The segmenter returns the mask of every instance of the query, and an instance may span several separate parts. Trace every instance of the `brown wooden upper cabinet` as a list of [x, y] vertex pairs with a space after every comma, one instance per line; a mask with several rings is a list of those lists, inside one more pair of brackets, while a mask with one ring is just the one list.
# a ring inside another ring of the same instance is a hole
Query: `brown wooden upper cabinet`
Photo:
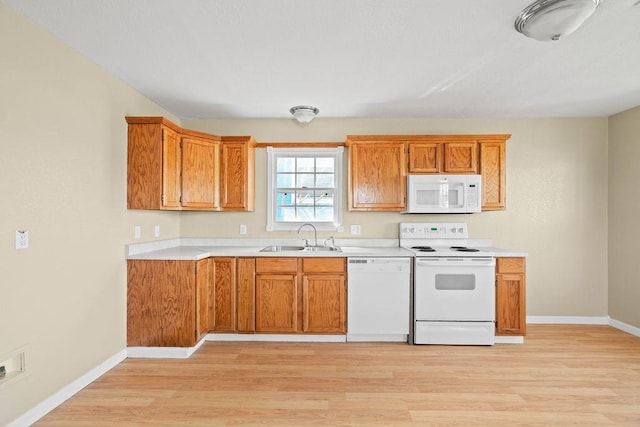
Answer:
[[253, 210], [253, 168], [253, 148], [255, 143], [251, 137], [221, 137], [181, 128], [163, 117], [126, 117], [128, 125], [128, 152], [127, 209], [171, 210]]
[[[349, 148], [349, 211], [400, 211], [405, 209], [405, 185], [406, 174], [480, 174], [482, 178], [482, 211], [506, 209], [506, 175], [505, 142], [511, 136], [507, 134], [491, 135], [351, 135], [347, 137], [346, 144]], [[405, 150], [407, 160], [404, 160], [399, 150]]]
[[506, 160], [505, 139], [500, 139], [492, 140], [488, 139], [479, 141], [479, 146], [480, 158], [479, 162], [482, 179], [482, 210], [502, 210], [506, 209]]
[[406, 166], [405, 145], [404, 141], [386, 141], [384, 137], [348, 136], [346, 141], [349, 151], [349, 168], [348, 205], [350, 211], [403, 211], [406, 207]]
[[235, 137], [221, 136], [222, 146], [221, 177], [221, 209], [227, 211], [254, 211], [255, 194], [254, 196], [255, 182], [254, 172], [255, 168], [255, 160], [254, 151], [255, 141], [249, 136], [241, 136]]

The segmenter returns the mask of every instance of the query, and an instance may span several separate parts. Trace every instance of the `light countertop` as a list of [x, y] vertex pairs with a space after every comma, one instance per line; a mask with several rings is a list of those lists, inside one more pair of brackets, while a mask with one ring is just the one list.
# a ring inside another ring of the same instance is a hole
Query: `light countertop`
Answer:
[[[126, 245], [126, 258], [132, 260], [198, 260], [210, 257], [221, 257], [225, 256], [242, 257], [412, 257], [414, 253], [398, 246], [398, 239], [336, 239], [336, 244], [342, 251], [321, 251], [317, 252], [299, 251], [259, 252], [265, 246], [287, 245], [300, 246], [300, 239], [211, 239], [189, 238], [177, 238], [164, 240]], [[496, 257], [527, 257], [527, 252], [492, 247], [487, 249], [495, 253]]]

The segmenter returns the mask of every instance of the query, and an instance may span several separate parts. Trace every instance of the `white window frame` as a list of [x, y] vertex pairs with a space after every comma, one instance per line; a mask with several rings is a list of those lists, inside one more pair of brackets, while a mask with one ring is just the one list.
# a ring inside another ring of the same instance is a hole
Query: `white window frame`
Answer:
[[[297, 230], [302, 224], [307, 223], [313, 224], [319, 230], [327, 230], [336, 231], [342, 224], [343, 174], [343, 163], [344, 147], [326, 148], [281, 148], [267, 147], [267, 173], [268, 177], [267, 190], [267, 231], [288, 230]], [[334, 192], [334, 220], [331, 222], [313, 222], [309, 221], [281, 222], [275, 221], [276, 215], [276, 158], [281, 156], [298, 157], [326, 157], [330, 156], [335, 158], [334, 181], [335, 185]]]

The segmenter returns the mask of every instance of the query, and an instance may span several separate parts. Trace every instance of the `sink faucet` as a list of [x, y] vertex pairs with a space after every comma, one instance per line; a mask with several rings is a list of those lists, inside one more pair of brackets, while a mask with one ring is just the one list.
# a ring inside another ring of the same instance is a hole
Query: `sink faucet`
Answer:
[[318, 246], [317, 239], [317, 231], [316, 227], [312, 224], [308, 223], [305, 223], [301, 225], [298, 230], [298, 235], [304, 226], [310, 226], [312, 229], [313, 227], [314, 235], [314, 246]]

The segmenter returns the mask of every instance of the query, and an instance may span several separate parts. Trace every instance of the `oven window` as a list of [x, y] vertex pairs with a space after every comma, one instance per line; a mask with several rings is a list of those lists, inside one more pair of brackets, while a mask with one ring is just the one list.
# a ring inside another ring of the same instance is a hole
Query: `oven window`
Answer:
[[435, 286], [436, 290], [474, 290], [476, 287], [476, 279], [474, 274], [435, 274]]

